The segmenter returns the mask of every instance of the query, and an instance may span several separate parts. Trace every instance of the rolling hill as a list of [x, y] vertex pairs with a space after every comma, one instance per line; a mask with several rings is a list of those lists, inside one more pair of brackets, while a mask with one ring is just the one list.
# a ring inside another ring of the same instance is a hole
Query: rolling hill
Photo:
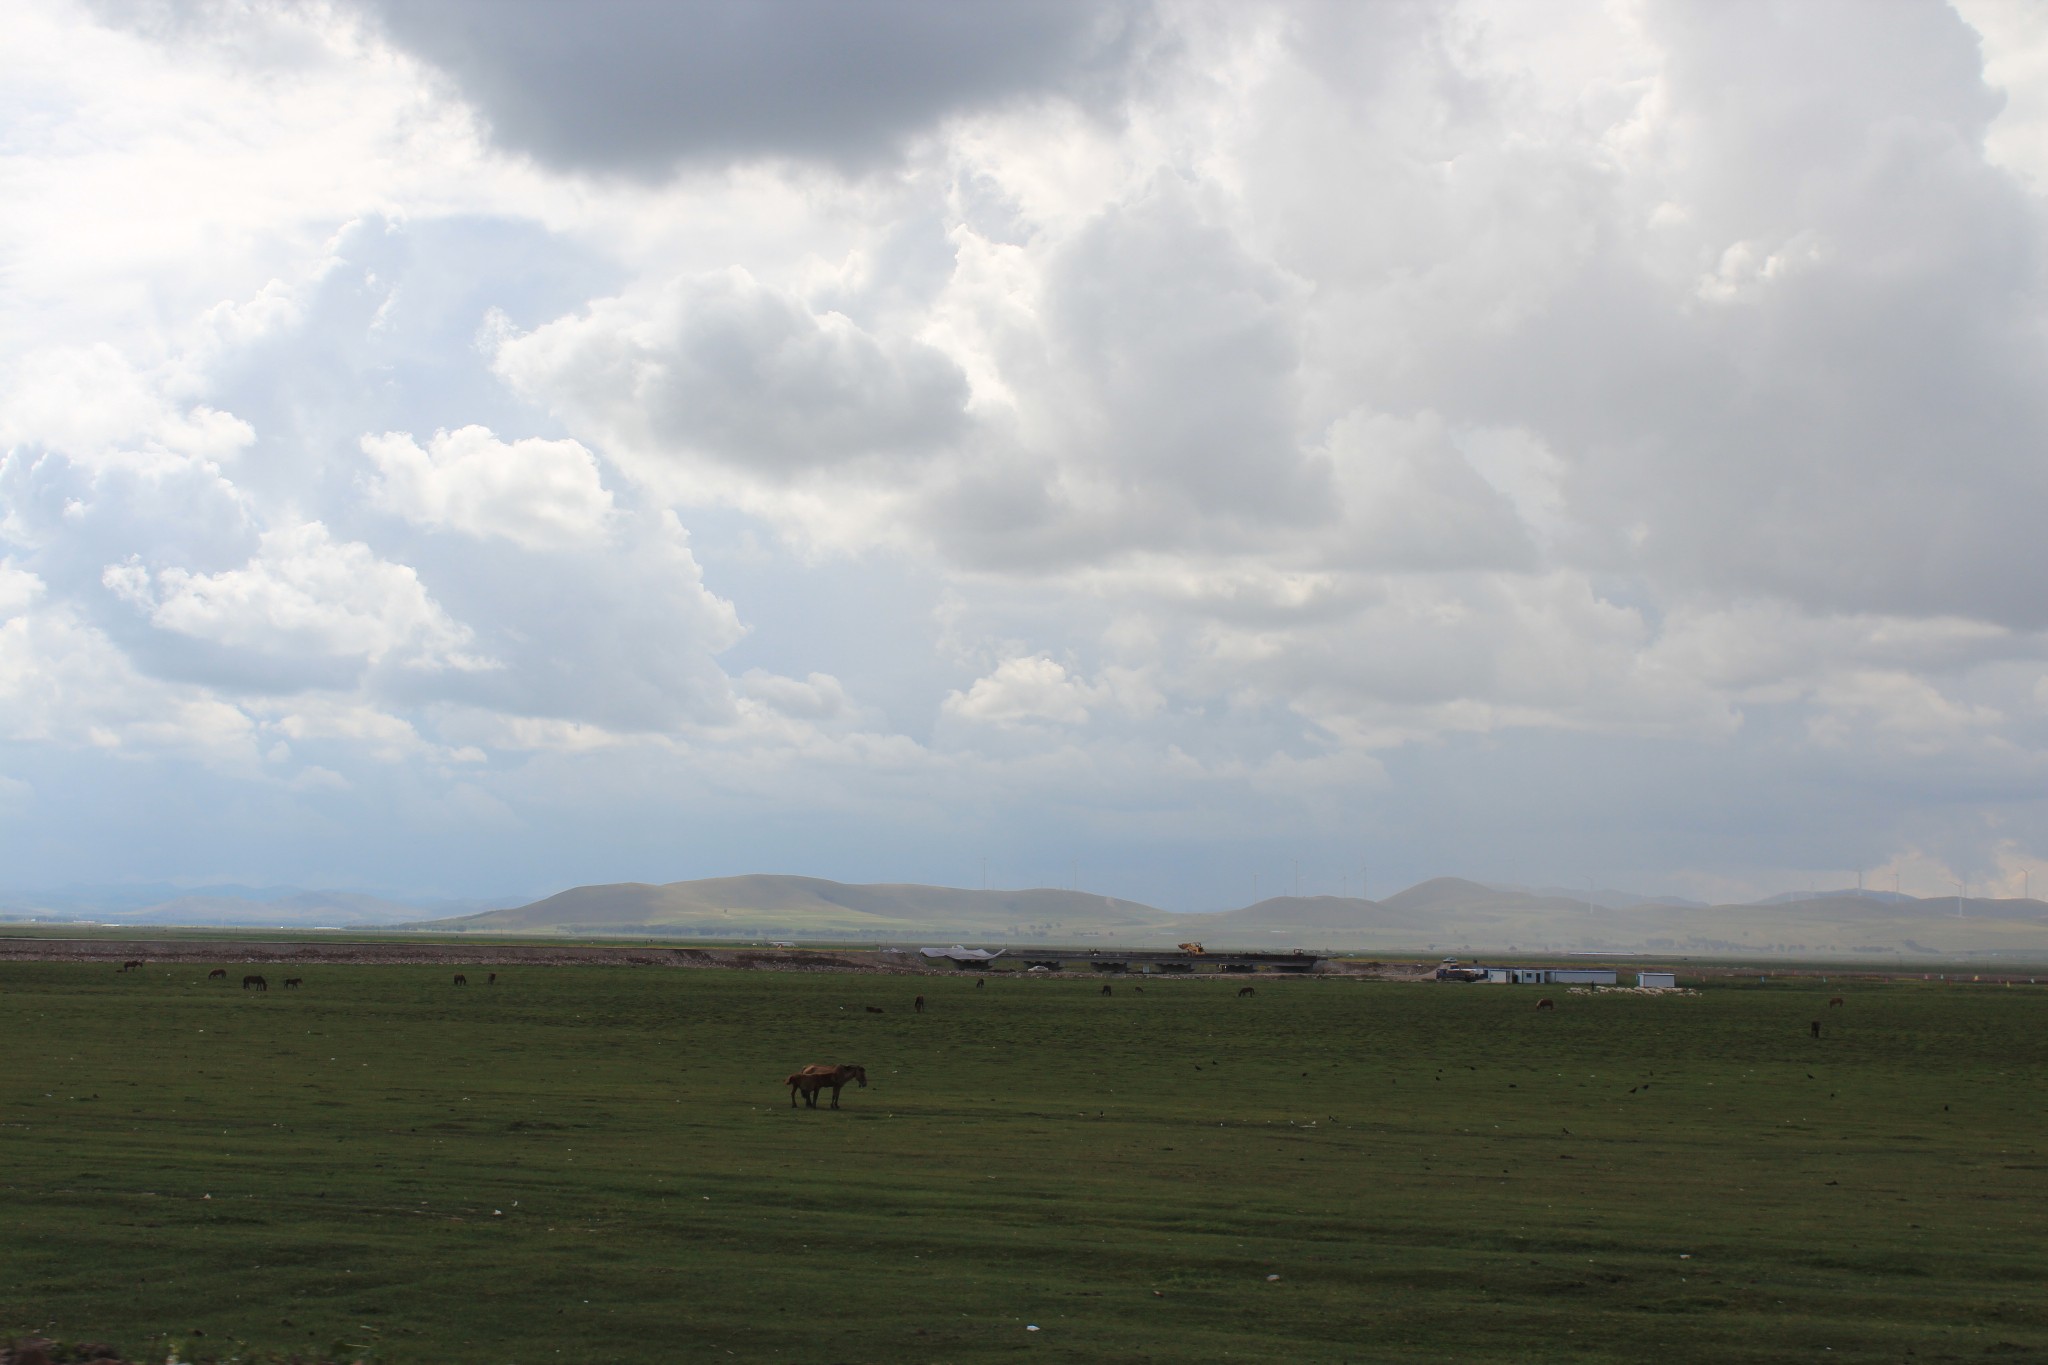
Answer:
[[630, 883], [577, 887], [529, 905], [434, 922], [433, 928], [495, 932], [670, 933], [699, 936], [912, 937], [934, 933], [1022, 938], [1081, 938], [1142, 932], [1169, 916], [1153, 907], [1109, 897], [1060, 890], [978, 891], [916, 885], [848, 885], [821, 879], [774, 875], [751, 875], [657, 885]]
[[1475, 955], [1603, 952], [1921, 960], [1991, 954], [2048, 963], [2048, 904], [2034, 900], [1969, 900], [1958, 917], [1955, 898], [1916, 899], [1848, 893], [1777, 903], [1705, 906], [1653, 901], [1617, 908], [1566, 896], [1497, 888], [1458, 878], [1434, 878], [1381, 901], [1335, 896], [1275, 897], [1223, 913], [1179, 914], [1121, 899], [1054, 889], [983, 891], [903, 884], [849, 885], [816, 878], [752, 875], [655, 885], [633, 883], [576, 887], [532, 904], [410, 925], [436, 931], [907, 942], [970, 941], [983, 946], [1039, 943], [1162, 946], [1193, 939], [1213, 947], [1318, 948]]

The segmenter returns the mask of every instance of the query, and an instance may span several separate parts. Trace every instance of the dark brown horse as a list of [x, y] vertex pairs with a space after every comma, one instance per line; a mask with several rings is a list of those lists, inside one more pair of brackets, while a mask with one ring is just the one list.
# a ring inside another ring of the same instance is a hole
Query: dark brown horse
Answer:
[[117, 970], [117, 974], [141, 969], [144, 964], [139, 960], [128, 960]]
[[1822, 1037], [1822, 1025], [1820, 1020], [1815, 1020], [1810, 1023], [1811, 1036], [1816, 1039]]
[[1113, 992], [1112, 986], [1106, 982], [1101, 988], [1100, 995], [1105, 996], [1111, 996]]
[[303, 978], [297, 977], [285, 978], [282, 985], [287, 989], [293, 989], [301, 987], [303, 983]]
[[1844, 998], [1840, 996], [1836, 996], [1829, 999], [1827, 1003], [1828, 1007], [1839, 1007], [1844, 1006]]
[[242, 988], [246, 990], [253, 988], [260, 992], [267, 991], [267, 980], [261, 975], [245, 975], [242, 981]]
[[1237, 997], [1241, 999], [1255, 996], [1256, 992], [1254, 987], [1248, 985], [1240, 988], [1237, 993]]
[[864, 1068], [857, 1065], [837, 1065], [811, 1064], [786, 1078], [786, 1084], [790, 1087], [792, 1108], [796, 1106], [798, 1092], [803, 1094], [807, 1107], [816, 1108], [818, 1091], [829, 1086], [832, 1093], [831, 1108], [838, 1109], [840, 1092], [849, 1081], [856, 1081], [864, 1089], [868, 1083]]
[[462, 974], [456, 974], [453, 978], [453, 985], [458, 986], [467, 986], [467, 981], [466, 976]]
[[488, 974], [487, 979], [487, 985], [494, 985], [497, 979], [497, 974], [494, 972]]
[[215, 968], [208, 973], [208, 980], [218, 979], [225, 980], [227, 976], [227, 971], [223, 968]]
[[1539, 999], [1535, 1008], [1539, 1011], [1551, 1010], [1555, 1009], [1554, 1001], [1550, 998], [1546, 998]]
[[913, 1007], [916, 1013], [923, 1013], [925, 1009], [925, 998], [921, 995], [915, 997]]

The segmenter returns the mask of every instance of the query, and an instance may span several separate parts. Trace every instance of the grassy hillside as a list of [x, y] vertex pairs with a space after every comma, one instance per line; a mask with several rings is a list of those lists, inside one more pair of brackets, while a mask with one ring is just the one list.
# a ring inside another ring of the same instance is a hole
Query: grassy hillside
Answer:
[[1164, 946], [1193, 938], [1213, 947], [1316, 948], [1485, 954], [1576, 951], [1913, 960], [1988, 954], [2048, 964], [2048, 905], [2039, 901], [1967, 900], [1958, 918], [1954, 898], [1922, 900], [1846, 895], [1774, 904], [1701, 907], [1654, 903], [1616, 909], [1562, 897], [1496, 889], [1456, 878], [1433, 879], [1379, 902], [1345, 897], [1277, 897], [1218, 914], [1174, 914], [1135, 902], [1061, 890], [982, 891], [911, 885], [847, 885], [819, 879], [761, 875], [655, 885], [634, 884], [582, 887], [518, 908], [432, 922], [435, 929], [528, 933], [665, 933], [702, 937], [912, 941], [960, 939], [987, 945], [1038, 942]]
[[437, 922], [436, 926], [495, 932], [573, 931], [606, 932], [625, 926], [695, 935], [742, 934], [817, 937], [905, 937], [931, 933], [1026, 938], [1052, 935], [1091, 936], [1116, 931], [1143, 932], [1170, 917], [1153, 907], [1108, 897], [1059, 890], [975, 891], [916, 885], [854, 885], [794, 876], [752, 875], [657, 885], [631, 883], [574, 888], [530, 905]]
[[[2039, 992], [1912, 984], [1855, 990], [1833, 1011], [1817, 988], [1747, 985], [1680, 997], [1560, 995], [1554, 1015], [1532, 1011], [1532, 990], [1267, 978], [1243, 1001], [1236, 980], [1122, 983], [1105, 999], [1095, 981], [916, 979], [645, 969], [526, 968], [462, 990], [430, 967], [322, 967], [298, 991], [246, 994], [185, 967], [129, 974], [65, 964], [0, 964], [1, 1330], [114, 1343], [135, 1360], [229, 1361], [962, 1360], [1545, 1360], [1886, 1361], [2039, 1357], [2048, 1351], [2048, 1195]], [[830, 1109], [791, 1111], [781, 1077], [808, 1061], [860, 1061], [874, 1082]]]

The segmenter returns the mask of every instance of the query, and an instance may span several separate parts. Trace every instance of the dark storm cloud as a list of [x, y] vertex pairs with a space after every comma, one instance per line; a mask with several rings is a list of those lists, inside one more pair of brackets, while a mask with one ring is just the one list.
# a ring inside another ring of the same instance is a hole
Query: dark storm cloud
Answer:
[[949, 114], [990, 106], [1034, 92], [1097, 93], [1130, 37], [1139, 6], [1131, 0], [979, 0], [971, 5], [915, 0], [765, 0], [618, 0], [595, 7], [544, 0], [443, 0], [429, 4], [360, 0], [399, 44], [446, 72], [486, 117], [498, 142], [557, 168], [658, 176], [680, 162], [778, 155], [857, 168], [887, 159], [904, 140]]

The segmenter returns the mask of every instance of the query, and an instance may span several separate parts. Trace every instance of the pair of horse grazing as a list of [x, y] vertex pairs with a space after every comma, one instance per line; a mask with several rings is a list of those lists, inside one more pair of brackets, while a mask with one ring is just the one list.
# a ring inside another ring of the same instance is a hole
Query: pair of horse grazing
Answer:
[[[468, 985], [466, 975], [456, 974], [453, 978], [453, 986], [464, 986]], [[494, 985], [498, 975], [493, 971], [487, 975], [487, 984]]]
[[789, 1087], [792, 1107], [796, 1107], [798, 1094], [803, 1094], [807, 1107], [816, 1108], [818, 1092], [829, 1086], [832, 1092], [831, 1108], [838, 1109], [840, 1092], [848, 1082], [857, 1082], [864, 1089], [868, 1083], [864, 1068], [857, 1065], [838, 1065], [810, 1064], [787, 1077], [785, 1084]]

